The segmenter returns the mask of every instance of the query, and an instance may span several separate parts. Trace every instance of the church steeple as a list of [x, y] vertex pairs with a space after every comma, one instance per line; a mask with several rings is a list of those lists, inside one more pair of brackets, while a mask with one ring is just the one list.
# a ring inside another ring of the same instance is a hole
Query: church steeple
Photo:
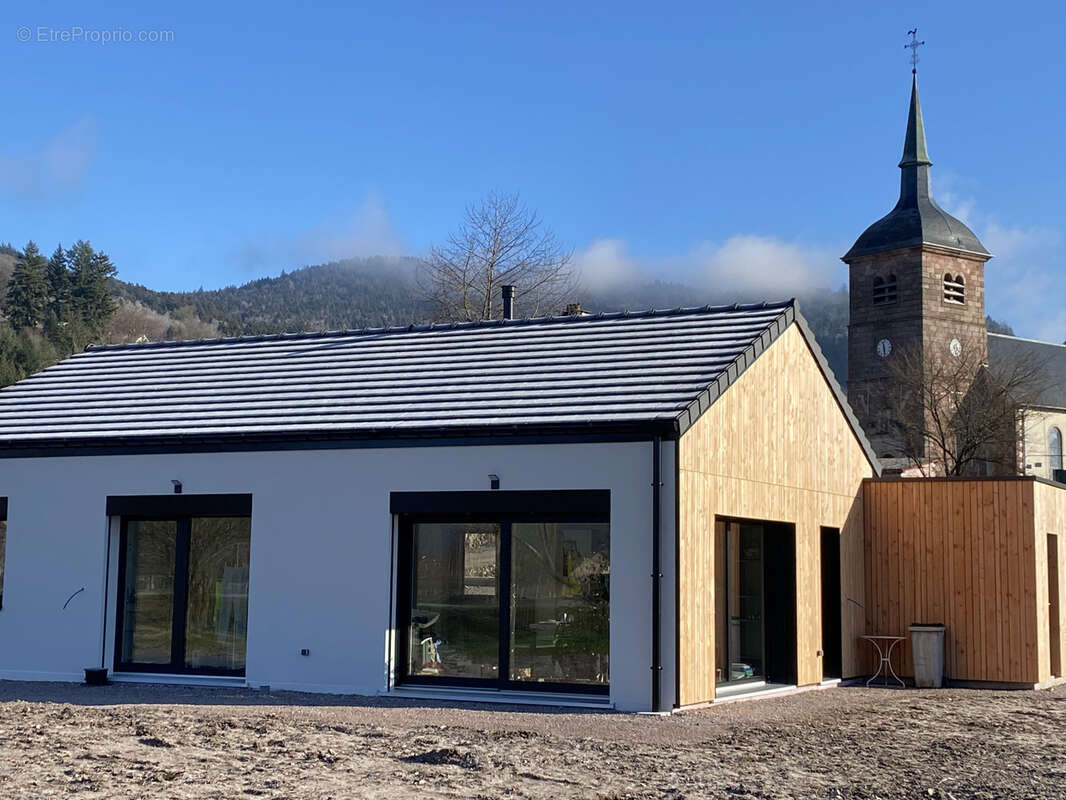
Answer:
[[912, 86], [908, 119], [903, 154], [898, 167], [902, 168], [924, 165], [931, 166], [926, 147], [926, 140], [917, 83], [916, 72], [912, 76]]
[[898, 394], [892, 364], [903, 353], [915, 353], [924, 373], [926, 359], [957, 357], [965, 347], [973, 356], [973, 363], [988, 363], [984, 300], [984, 268], [990, 256], [972, 230], [939, 206], [933, 199], [930, 184], [931, 160], [928, 152], [916, 73], [918, 40], [916, 30], [910, 30], [911, 42], [904, 46], [911, 50], [912, 81], [903, 152], [899, 161], [900, 185], [899, 199], [889, 213], [866, 229], [843, 258], [849, 266], [848, 398], [880, 458], [899, 458], [910, 443], [900, 441], [900, 409], [888, 400]]
[[963, 223], [939, 207], [932, 198], [929, 173], [932, 163], [928, 155], [923, 117], [918, 90], [916, 72], [912, 70], [912, 86], [903, 153], [898, 165], [901, 171], [900, 182], [900, 195], [896, 205], [887, 215], [870, 226], [858, 239], [842, 260], [850, 263], [854, 258], [876, 252], [895, 250], [926, 244], [941, 246], [982, 255], [988, 258], [988, 253], [974, 233]]
[[932, 165], [927, 153], [925, 132], [917, 84], [916, 71], [912, 75], [912, 87], [903, 154], [899, 166], [901, 170], [901, 188], [897, 209], [903, 208], [912, 209], [917, 208], [921, 202], [932, 203], [930, 188], [929, 169]]

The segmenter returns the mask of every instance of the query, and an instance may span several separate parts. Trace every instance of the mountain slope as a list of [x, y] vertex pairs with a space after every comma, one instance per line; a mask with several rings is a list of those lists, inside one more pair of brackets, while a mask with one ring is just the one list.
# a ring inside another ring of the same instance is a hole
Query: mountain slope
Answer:
[[[430, 321], [429, 307], [421, 298], [414, 282], [415, 259], [376, 258], [348, 260], [304, 268], [218, 290], [186, 292], [160, 292], [115, 280], [115, 296], [169, 317], [186, 318], [194, 316], [226, 335], [264, 334], [285, 331], [329, 330], [402, 325]], [[576, 298], [588, 312], [638, 310], [765, 300], [780, 300], [788, 298], [739, 296], [725, 291], [710, 291], [672, 282], [649, 281], [622, 285], [606, 291], [584, 291]], [[846, 288], [833, 291], [817, 290], [798, 300], [834, 372], [841, 377], [846, 375], [848, 299]]]

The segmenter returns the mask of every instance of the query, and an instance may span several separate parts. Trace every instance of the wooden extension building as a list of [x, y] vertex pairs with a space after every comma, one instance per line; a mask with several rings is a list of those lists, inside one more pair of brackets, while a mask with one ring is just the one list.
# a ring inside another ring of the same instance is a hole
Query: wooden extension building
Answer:
[[[945, 675], [953, 682], [978, 685], [993, 684], [1034, 687], [1062, 677], [1066, 654], [1062, 609], [1066, 598], [1066, 487], [1036, 477], [972, 479], [877, 479], [864, 481], [865, 577], [865, 629], [872, 632], [905, 633], [912, 622], [945, 623]], [[910, 641], [902, 643], [897, 669], [906, 675], [914, 674]], [[874, 667], [868, 659], [864, 671]]]
[[[862, 668], [850, 643], [865, 630], [861, 608], [845, 601], [846, 596], [862, 598], [863, 521], [861, 485], [873, 472], [868, 448], [831, 381], [813, 357], [802, 327], [795, 326], [766, 351], [679, 440], [678, 640], [679, 664], [678, 706], [710, 702], [734, 680], [742, 680], [755, 615], [766, 620], [768, 679], [774, 683], [816, 684], [825, 679], [856, 675]], [[744, 574], [750, 539], [760, 528], [765, 554], [762, 609], [747, 594]], [[783, 641], [795, 642], [795, 671], [774, 672], [774, 644]], [[786, 626], [773, 612], [778, 592], [794, 599], [795, 613]]]

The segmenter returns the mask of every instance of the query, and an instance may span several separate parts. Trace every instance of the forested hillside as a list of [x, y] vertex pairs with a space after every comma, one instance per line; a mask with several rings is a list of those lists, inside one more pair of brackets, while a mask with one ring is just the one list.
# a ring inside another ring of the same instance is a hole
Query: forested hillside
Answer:
[[9, 245], [0, 245], [0, 316], [0, 386], [7, 385], [41, 369], [93, 342], [105, 340], [116, 306], [111, 283], [115, 269], [106, 253], [95, 251], [87, 241], [79, 240], [68, 250], [58, 246], [50, 258], [45, 257], [31, 240], [20, 253]]
[[215, 324], [222, 335], [240, 335], [408, 324], [424, 320], [428, 310], [419, 300], [412, 279], [416, 259], [376, 258], [354, 259], [295, 270], [276, 277], [256, 279], [240, 286], [232, 286], [217, 290], [186, 292], [158, 292], [142, 286], [115, 281], [114, 292], [119, 299], [140, 305], [159, 313], [174, 316], [194, 315], [198, 319]]
[[[429, 321], [430, 307], [421, 298], [414, 281], [415, 258], [374, 258], [349, 260], [295, 270], [273, 278], [264, 278], [218, 290], [180, 293], [154, 291], [140, 286], [115, 281], [116, 297], [176, 320], [194, 318], [213, 324], [222, 335], [256, 334], [283, 331], [329, 330], [411, 324]], [[623, 285], [611, 291], [582, 291], [573, 299], [590, 312], [674, 307], [785, 298], [740, 297], [724, 288], [716, 292], [671, 282], [653, 281]], [[836, 373], [842, 376], [846, 373], [848, 298], [846, 288], [831, 291], [817, 290], [800, 299], [800, 305]], [[521, 315], [521, 295], [516, 304]]]

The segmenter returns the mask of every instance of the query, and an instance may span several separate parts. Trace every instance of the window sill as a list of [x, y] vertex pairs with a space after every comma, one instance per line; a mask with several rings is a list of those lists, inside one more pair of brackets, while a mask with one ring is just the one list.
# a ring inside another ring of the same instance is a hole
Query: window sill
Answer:
[[577, 693], [533, 692], [525, 692], [513, 690], [431, 687], [404, 685], [379, 694], [388, 697], [447, 701], [518, 705], [560, 706], [586, 708], [613, 709], [613, 705], [607, 695], [589, 695]]

